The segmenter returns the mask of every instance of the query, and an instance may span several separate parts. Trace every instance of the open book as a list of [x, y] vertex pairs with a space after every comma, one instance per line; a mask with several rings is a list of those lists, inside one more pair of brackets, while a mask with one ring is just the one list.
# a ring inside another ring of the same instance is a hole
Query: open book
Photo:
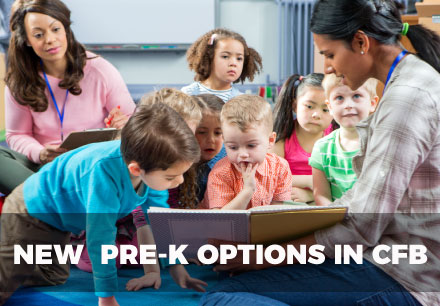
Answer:
[[327, 207], [306, 205], [302, 203], [291, 203], [292, 205], [273, 205], [258, 207], [247, 210], [222, 210], [192, 209], [178, 209], [151, 207], [148, 211], [148, 215], [155, 240], [158, 253], [168, 253], [169, 245], [173, 244], [177, 246], [184, 244], [188, 245], [183, 254], [187, 257], [196, 257], [199, 247], [208, 243], [208, 239], [212, 238], [243, 243], [262, 244], [282, 243], [308, 234], [319, 229], [325, 228], [342, 221], [347, 211], [347, 207], [343, 206]]

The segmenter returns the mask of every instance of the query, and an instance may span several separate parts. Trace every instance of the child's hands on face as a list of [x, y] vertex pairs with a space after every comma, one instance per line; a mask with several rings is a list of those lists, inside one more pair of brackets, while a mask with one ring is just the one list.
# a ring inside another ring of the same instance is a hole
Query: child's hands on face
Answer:
[[207, 283], [201, 280], [194, 278], [191, 277], [186, 270], [184, 266], [179, 264], [180, 265], [175, 265], [170, 267], [170, 273], [175, 282], [182, 288], [195, 290], [195, 291], [200, 292], [204, 292], [207, 290], [203, 287], [207, 287], [208, 285]]
[[244, 190], [246, 188], [254, 192], [256, 188], [256, 184], [255, 175], [257, 169], [259, 165], [258, 163], [253, 164], [249, 163], [245, 164], [240, 162], [238, 170], [241, 172], [243, 179], [244, 187], [243, 185]]
[[159, 289], [161, 285], [161, 281], [160, 272], [150, 272], [145, 275], [139, 278], [134, 278], [127, 282], [126, 286], [126, 290], [131, 291], [137, 291], [143, 288], [153, 287], [155, 290]]

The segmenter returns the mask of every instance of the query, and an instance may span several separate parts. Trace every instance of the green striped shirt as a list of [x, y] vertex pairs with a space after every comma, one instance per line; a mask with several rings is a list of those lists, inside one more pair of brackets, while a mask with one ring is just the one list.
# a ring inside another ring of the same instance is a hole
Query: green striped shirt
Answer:
[[351, 151], [344, 151], [340, 144], [340, 130], [338, 129], [323, 138], [318, 140], [315, 144], [309, 161], [309, 165], [324, 172], [331, 188], [332, 201], [341, 197], [347, 190], [351, 189], [353, 185], [357, 180], [356, 175], [352, 167], [352, 158], [357, 154], [359, 150]]

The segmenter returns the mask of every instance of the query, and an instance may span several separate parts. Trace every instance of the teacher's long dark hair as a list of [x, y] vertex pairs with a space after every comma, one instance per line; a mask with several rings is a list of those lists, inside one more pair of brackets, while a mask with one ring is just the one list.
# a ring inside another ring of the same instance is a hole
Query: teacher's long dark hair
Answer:
[[[391, 0], [319, 0], [315, 5], [311, 20], [311, 31], [316, 34], [328, 35], [331, 40], [342, 40], [346, 42], [348, 48], [351, 48], [351, 43], [357, 31], [361, 30], [368, 36], [373, 38], [383, 44], [392, 45], [398, 45], [401, 38], [401, 33], [403, 25], [398, 5], [397, 3]], [[434, 32], [420, 25], [411, 25], [406, 35], [411, 42], [419, 57], [440, 72], [440, 37]]]
[[70, 11], [63, 2], [56, 0], [16, 0], [13, 5], [11, 10], [10, 25], [11, 34], [10, 45], [8, 52], [8, 68], [5, 81], [13, 96], [21, 105], [27, 105], [37, 112], [44, 112], [48, 106], [48, 100], [45, 94], [46, 84], [44, 80], [39, 74], [41, 68], [40, 59], [35, 53], [31, 47], [27, 46], [27, 39], [24, 20], [27, 13], [39, 13], [47, 15], [61, 22], [65, 28], [67, 41], [68, 44], [66, 54], [67, 65], [63, 80], [60, 82], [59, 86], [64, 89], [68, 89], [71, 94], [76, 95], [82, 94], [79, 84], [84, 75], [83, 69], [87, 61], [85, 49], [75, 38], [71, 28]]

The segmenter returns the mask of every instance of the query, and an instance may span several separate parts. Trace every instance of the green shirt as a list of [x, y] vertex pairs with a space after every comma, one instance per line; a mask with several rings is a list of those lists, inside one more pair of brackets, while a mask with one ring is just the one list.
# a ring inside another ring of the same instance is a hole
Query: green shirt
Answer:
[[311, 157], [308, 164], [312, 167], [323, 171], [331, 188], [332, 200], [340, 198], [347, 190], [351, 189], [353, 185], [357, 180], [356, 175], [352, 167], [352, 158], [357, 154], [359, 150], [351, 151], [344, 151], [340, 144], [340, 130], [338, 129], [323, 138], [318, 140], [314, 145]]

